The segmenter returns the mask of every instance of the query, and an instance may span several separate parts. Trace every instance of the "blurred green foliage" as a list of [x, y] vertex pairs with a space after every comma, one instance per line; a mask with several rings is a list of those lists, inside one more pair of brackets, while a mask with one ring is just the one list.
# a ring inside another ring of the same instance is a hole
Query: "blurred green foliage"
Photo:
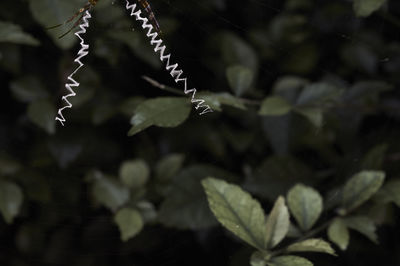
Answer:
[[76, 67], [73, 61], [79, 48], [76, 36], [71, 33], [60, 39], [60, 35], [70, 29], [71, 23], [50, 31], [45, 28], [64, 22], [85, 4], [85, 0], [6, 0], [0, 2], [0, 80], [2, 85], [0, 127], [0, 265], [250, 265], [254, 266], [339, 265], [400, 265], [399, 223], [400, 189], [399, 95], [400, 75], [400, 3], [395, 0], [289, 0], [283, 1], [261, 0], [239, 1], [217, 0], [151, 0], [150, 3], [163, 32], [162, 38], [174, 58], [198, 92], [197, 96], [206, 100], [215, 112], [199, 116], [181, 88], [177, 87], [159, 60], [141, 28], [125, 10], [125, 1], [100, 0], [92, 12], [89, 30], [84, 36], [91, 49], [76, 77], [80, 85], [71, 101], [74, 108], [65, 110], [66, 124], [63, 128], [55, 122], [56, 110], [60, 107], [67, 77]]

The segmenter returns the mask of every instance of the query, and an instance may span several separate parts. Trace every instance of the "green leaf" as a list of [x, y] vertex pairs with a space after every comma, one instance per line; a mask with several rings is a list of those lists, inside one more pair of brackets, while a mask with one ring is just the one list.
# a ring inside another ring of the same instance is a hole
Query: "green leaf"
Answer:
[[38, 100], [40, 101], [31, 102], [33, 103], [29, 104], [27, 114], [31, 121], [39, 127], [43, 129], [48, 133], [50, 134], [54, 134], [55, 133], [55, 129], [56, 119], [55, 121], [56, 114], [56, 110], [53, 104], [47, 100]]
[[6, 223], [11, 224], [16, 216], [19, 214], [21, 206], [23, 202], [23, 194], [20, 188], [15, 184], [11, 182], [0, 180], [0, 210]]
[[390, 180], [386, 183], [383, 186], [377, 193], [376, 195], [379, 199], [385, 203], [390, 202], [394, 202], [399, 208], [400, 206], [400, 179], [393, 179], [395, 180]]
[[[78, 0], [71, 0], [67, 1], [59, 0], [35, 0], [29, 2], [31, 12], [36, 21], [37, 21], [45, 28], [65, 22], [68, 19], [76, 12], [77, 12], [82, 5], [82, 1]], [[50, 30], [45, 31], [53, 40], [58, 46], [64, 49], [67, 49], [72, 47], [74, 43], [78, 40], [74, 34], [68, 34], [61, 39], [57, 38], [65, 32], [69, 30], [72, 25], [71, 24], [67, 24], [62, 26], [58, 29]]]
[[233, 174], [209, 165], [198, 164], [182, 169], [173, 179], [165, 194], [165, 199], [160, 206], [159, 215], [159, 219], [162, 224], [169, 227], [173, 227], [181, 229], [192, 229], [192, 230], [205, 228], [216, 225], [218, 223], [209, 208], [203, 188], [200, 181], [209, 176], [217, 176], [224, 179], [231, 179]]
[[122, 183], [130, 188], [138, 188], [144, 185], [145, 185], [148, 180], [150, 171], [148, 167], [148, 166], [144, 160], [132, 160], [130, 161], [126, 161], [121, 164], [119, 171], [119, 176]]
[[323, 205], [322, 198], [318, 192], [312, 188], [306, 186], [302, 184], [298, 184], [291, 189], [290, 189], [287, 195], [287, 200], [289, 208], [294, 217], [301, 228], [304, 231], [310, 230], [319, 217], [321, 213]]
[[8, 42], [18, 44], [24, 44], [28, 45], [37, 46], [41, 43], [40, 42], [29, 34], [23, 32], [20, 26], [9, 22], [6, 22], [0, 21], [0, 42]]
[[288, 252], [317, 252], [326, 253], [332, 255], [336, 255], [335, 251], [334, 250], [329, 243], [324, 240], [320, 238], [312, 238], [306, 240], [289, 245], [286, 249]]
[[121, 239], [121, 240], [125, 242], [127, 241], [136, 235], [142, 230], [144, 223], [141, 215], [137, 210], [129, 208], [123, 208], [117, 212], [114, 218], [114, 222], [118, 225], [120, 231]]
[[321, 128], [323, 124], [323, 111], [321, 108], [305, 107], [295, 107], [293, 110], [306, 118], [312, 124], [317, 128]]
[[348, 212], [356, 208], [372, 197], [379, 189], [382, 185], [385, 178], [385, 173], [381, 171], [361, 171], [353, 176], [345, 185], [343, 191], [343, 196], [342, 205], [344, 209]]
[[358, 17], [366, 17], [370, 15], [374, 12], [378, 10], [386, 1], [387, 0], [354, 0], [353, 5], [354, 12], [355, 12]]
[[266, 266], [267, 264], [267, 260], [269, 260], [269, 255], [267, 254], [263, 254], [267, 252], [264, 252], [256, 251], [252, 253], [250, 260], [250, 265], [253, 266]]
[[269, 266], [313, 266], [313, 263], [308, 260], [304, 258], [299, 256], [288, 255], [286, 256], [281, 256], [272, 258], [267, 264]]
[[357, 231], [365, 236], [375, 243], [378, 244], [378, 238], [376, 234], [376, 228], [374, 223], [370, 218], [363, 216], [353, 216], [351, 217], [345, 218], [344, 220], [347, 226], [352, 229]]
[[191, 107], [187, 99], [182, 97], [162, 97], [158, 98], [152, 99], [142, 102], [135, 111], [135, 115], [131, 118], [131, 123], [133, 126], [128, 133], [129, 137], [130, 136], [134, 135], [153, 125], [161, 127], [175, 127], [179, 125], [185, 121], [188, 117], [191, 111]]
[[19, 171], [22, 167], [22, 165], [17, 161], [10, 157], [6, 155], [0, 154], [0, 175], [9, 176], [7, 175], [12, 175]]
[[346, 250], [348, 246], [350, 237], [348, 229], [346, 224], [344, 220], [340, 218], [337, 218], [329, 225], [328, 230], [328, 236], [330, 240], [334, 243], [342, 250]]
[[119, 42], [126, 44], [138, 58], [142, 59], [142, 60], [156, 69], [160, 69], [162, 64], [157, 55], [153, 50], [148, 44], [147, 42], [139, 32], [132, 32], [128, 34], [124, 31], [119, 30], [107, 31], [107, 36]]
[[265, 217], [264, 212], [259, 202], [254, 199], [246, 192], [242, 190], [239, 186], [230, 184], [222, 180], [211, 178], [205, 178], [202, 182], [211, 209], [217, 219], [222, 225], [244, 241], [260, 250], [264, 250], [266, 248], [265, 243], [266, 230], [265, 225]]
[[156, 179], [162, 181], [170, 180], [174, 175], [176, 175], [181, 168], [183, 164], [185, 157], [183, 154], [170, 154], [159, 161], [155, 167]]
[[41, 82], [40, 82], [38, 78], [34, 76], [23, 76], [23, 77], [19, 79], [14, 81], [10, 83], [10, 88], [14, 96], [19, 100], [23, 102], [30, 102], [35, 101], [41, 99], [47, 98], [49, 95], [48, 93]]
[[249, 88], [253, 80], [254, 75], [251, 69], [247, 67], [240, 65], [235, 65], [227, 68], [226, 73], [227, 78], [230, 86], [236, 96], [240, 96], [244, 94]]
[[106, 100], [107, 101], [103, 101], [95, 106], [94, 107], [92, 113], [91, 119], [93, 124], [96, 125], [100, 125], [104, 123], [109, 119], [116, 113], [116, 109], [110, 102]]
[[309, 107], [324, 107], [332, 103], [337, 101], [342, 94], [343, 90], [340, 89], [328, 83], [322, 82], [315, 83], [305, 86], [297, 99], [296, 104], [299, 108], [304, 106]]
[[298, 238], [302, 236], [302, 233], [300, 229], [293, 224], [291, 222], [289, 225], [288, 234], [287, 232], [287, 237], [294, 238]]
[[374, 147], [365, 155], [361, 164], [361, 169], [364, 170], [379, 170], [383, 167], [382, 166], [384, 160], [384, 157], [388, 147], [389, 146], [385, 144], [381, 144]]
[[248, 177], [245, 184], [245, 189], [255, 194], [266, 198], [273, 202], [279, 195], [285, 194], [295, 183], [305, 182], [310, 179], [311, 171], [305, 164], [293, 157], [289, 156], [270, 156], [263, 161], [262, 164], [255, 169], [253, 176]]
[[271, 212], [268, 216], [266, 223], [266, 236], [265, 241], [267, 242], [263, 245], [268, 248], [272, 248], [276, 246], [286, 235], [288, 233], [290, 221], [289, 223], [289, 214], [288, 210], [286, 206], [284, 197], [280, 196], [275, 203]]
[[261, 105], [259, 112], [260, 115], [278, 116], [287, 114], [291, 109], [291, 105], [283, 98], [279, 96], [272, 96], [264, 99]]
[[129, 189], [121, 184], [114, 178], [105, 176], [99, 172], [95, 172], [95, 178], [94, 183], [92, 187], [92, 192], [94, 197], [97, 201], [113, 211], [117, 210], [117, 209], [123, 205], [129, 200], [130, 194]]
[[233, 107], [238, 109], [245, 110], [247, 109], [242, 100], [226, 92], [222, 92], [224, 93], [199, 93], [199, 98], [200, 98], [204, 99], [207, 104], [214, 110], [218, 111], [222, 111], [221, 105], [224, 105]]

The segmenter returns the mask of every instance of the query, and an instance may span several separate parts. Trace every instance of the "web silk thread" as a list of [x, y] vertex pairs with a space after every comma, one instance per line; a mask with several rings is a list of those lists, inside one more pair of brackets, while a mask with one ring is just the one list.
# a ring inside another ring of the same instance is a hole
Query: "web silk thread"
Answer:
[[186, 77], [181, 77], [183, 74], [183, 70], [178, 68], [178, 63], [172, 64], [171, 65], [170, 60], [171, 54], [165, 55], [166, 46], [161, 44], [163, 44], [163, 40], [159, 37], [157, 40], [158, 34], [154, 29], [153, 25], [151, 25], [146, 17], [141, 16], [141, 10], [139, 9], [136, 11], [137, 4], [130, 4], [128, 0], [126, 0], [126, 9], [131, 12], [129, 16], [135, 16], [135, 20], [142, 23], [142, 28], [147, 31], [146, 36], [150, 39], [150, 43], [154, 48], [154, 52], [160, 52], [160, 60], [166, 64], [165, 68], [170, 74], [175, 81], [175, 83], [183, 83], [184, 91], [185, 94], [191, 94], [191, 103], [195, 105], [195, 109], [197, 110], [202, 107], [202, 111], [198, 114], [202, 115], [207, 113], [214, 112], [209, 106], [204, 104], [205, 100], [195, 97], [197, 90], [194, 88], [188, 90], [187, 79]]
[[68, 99], [70, 97], [77, 96], [72, 87], [78, 88], [80, 84], [76, 80], [72, 78], [78, 70], [85, 65], [81, 61], [82, 58], [86, 56], [89, 52], [89, 45], [85, 43], [84, 38], [80, 35], [86, 33], [87, 28], [89, 28], [89, 20], [91, 17], [89, 11], [86, 11], [84, 16], [83, 16], [81, 24], [79, 26], [80, 30], [74, 33], [80, 40], [80, 45], [81, 47], [77, 54], [77, 56], [74, 60], [74, 62], [78, 63], [78, 67], [68, 76], [68, 80], [64, 87], [68, 90], [68, 94], [62, 97], [62, 101], [66, 104], [58, 110], [58, 114], [55, 120], [59, 121], [63, 127], [66, 121], [62, 113], [64, 109], [68, 108], [72, 108], [73, 105], [71, 103]]

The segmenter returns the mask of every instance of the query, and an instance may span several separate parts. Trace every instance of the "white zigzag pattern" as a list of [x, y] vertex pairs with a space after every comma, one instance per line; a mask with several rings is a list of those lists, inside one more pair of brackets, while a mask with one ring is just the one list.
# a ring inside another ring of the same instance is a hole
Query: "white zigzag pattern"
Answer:
[[184, 91], [185, 94], [192, 94], [191, 101], [194, 104], [196, 104], [195, 109], [203, 108], [203, 111], [198, 114], [202, 115], [213, 111], [208, 105], [204, 105], [205, 101], [202, 99], [196, 98], [195, 95], [197, 91], [195, 88], [189, 89], [187, 87], [187, 77], [181, 78], [184, 70], [178, 69], [178, 63], [171, 65], [170, 60], [171, 54], [165, 55], [166, 46], [162, 45], [164, 41], [160, 38], [157, 40], [158, 34], [154, 29], [153, 25], [149, 24], [147, 18], [141, 16], [141, 10], [139, 9], [135, 12], [137, 5], [135, 4], [130, 4], [128, 0], [126, 0], [126, 9], [131, 11], [130, 16], [135, 16], [135, 19], [142, 22], [142, 28], [148, 30], [146, 35], [150, 40], [151, 45], [155, 46], [154, 51], [160, 53], [160, 59], [162, 62], [166, 61], [166, 69], [174, 79], [176, 83], [181, 82], [183, 83]]
[[82, 22], [79, 26], [81, 30], [74, 33], [80, 40], [81, 49], [78, 51], [77, 56], [74, 61], [79, 64], [78, 66], [68, 77], [69, 82], [66, 83], [65, 87], [69, 93], [61, 98], [67, 104], [59, 109], [58, 110], [58, 116], [54, 119], [58, 121], [64, 126], [65, 119], [62, 113], [64, 109], [68, 108], [72, 108], [72, 105], [68, 99], [68, 98], [77, 95], [71, 87], [79, 87], [80, 84], [75, 80], [73, 78], [74, 74], [84, 65], [81, 61], [82, 58], [86, 56], [89, 52], [89, 45], [85, 44], [84, 40], [81, 36], [81, 34], [84, 34], [89, 26], [89, 20], [91, 16], [88, 10], [82, 18]]

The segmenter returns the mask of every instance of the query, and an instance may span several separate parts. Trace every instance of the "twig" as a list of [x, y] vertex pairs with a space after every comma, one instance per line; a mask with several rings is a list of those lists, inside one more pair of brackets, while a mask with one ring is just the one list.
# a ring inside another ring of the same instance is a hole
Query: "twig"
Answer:
[[185, 93], [179, 90], [172, 87], [170, 87], [160, 83], [157, 81], [147, 76], [144, 75], [141, 77], [153, 86], [162, 90], [170, 92], [178, 95], [182, 95], [185, 96]]

